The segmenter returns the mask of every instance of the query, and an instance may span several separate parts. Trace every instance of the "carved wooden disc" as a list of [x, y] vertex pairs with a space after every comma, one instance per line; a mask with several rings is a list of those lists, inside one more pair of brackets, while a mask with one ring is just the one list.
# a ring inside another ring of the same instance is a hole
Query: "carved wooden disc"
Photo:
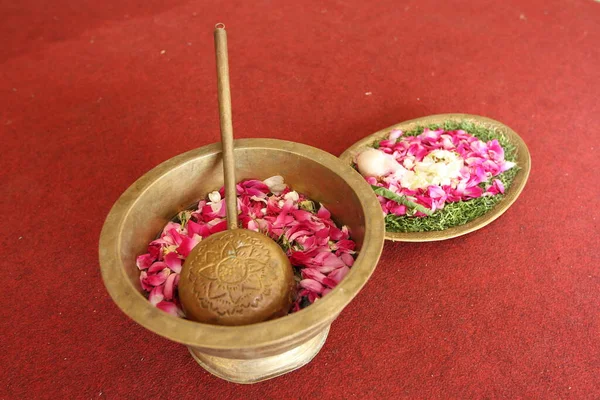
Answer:
[[243, 229], [234, 229], [214, 234], [203, 240], [193, 249], [184, 263], [179, 284], [179, 295], [187, 317], [199, 322], [222, 325], [244, 325], [263, 321], [287, 314], [293, 300], [295, 284], [292, 267], [285, 253], [275, 242], [263, 234]]

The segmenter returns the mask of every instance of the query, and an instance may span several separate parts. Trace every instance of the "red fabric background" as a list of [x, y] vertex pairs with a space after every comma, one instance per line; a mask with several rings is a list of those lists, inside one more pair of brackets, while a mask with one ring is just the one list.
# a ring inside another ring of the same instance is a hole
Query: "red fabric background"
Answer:
[[[53, 1], [0, 1], [0, 57], [1, 209], [2, 278], [0, 398], [301, 398], [600, 398], [600, 318], [598, 132], [600, 80], [600, 3], [591, 0], [473, 1], [240, 1], [211, 3], [193, 0]], [[461, 112], [485, 115], [504, 122], [522, 135], [531, 150], [533, 165], [530, 180], [518, 202], [500, 219], [479, 232], [440, 243], [418, 244], [387, 243], [379, 266], [367, 286], [334, 323], [326, 345], [311, 364], [284, 377], [251, 386], [236, 385], [215, 378], [196, 365], [185, 348], [148, 332], [122, 314], [103, 288], [97, 258], [97, 244], [102, 223], [115, 199], [141, 174], [174, 155], [219, 140], [212, 27], [222, 21], [228, 25], [236, 137], [270, 137], [298, 141], [338, 154], [359, 138], [400, 121], [435, 113]]]

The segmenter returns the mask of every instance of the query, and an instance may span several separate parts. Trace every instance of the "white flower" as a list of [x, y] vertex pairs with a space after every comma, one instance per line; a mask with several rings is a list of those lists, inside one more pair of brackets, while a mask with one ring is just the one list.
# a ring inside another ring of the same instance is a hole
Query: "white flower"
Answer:
[[220, 194], [218, 191], [214, 191], [210, 193], [209, 192], [208, 197], [210, 201], [206, 203], [211, 207], [211, 208], [213, 212], [217, 212], [221, 209], [222, 205], [222, 199]]
[[221, 196], [219, 192], [218, 191], [214, 191], [210, 193], [209, 192], [208, 197], [211, 203], [216, 203], [220, 201], [221, 200]]
[[254, 195], [250, 197], [251, 200], [256, 201], [264, 202], [265, 204], [267, 203], [267, 199], [265, 198], [260, 197], [256, 196], [255, 197]]
[[460, 176], [461, 169], [464, 165], [464, 161], [457, 153], [445, 150], [434, 150], [427, 155], [421, 162], [416, 162], [413, 170], [406, 173], [400, 178], [402, 186], [414, 190], [421, 188], [426, 188], [433, 185], [441, 186], [450, 185]]
[[289, 192], [284, 195], [284, 199], [287, 200], [291, 199], [292, 200], [296, 203], [299, 199], [299, 195], [296, 191], [292, 191], [290, 192]]
[[269, 190], [273, 193], [277, 195], [284, 191], [287, 187], [287, 186], [284, 182], [284, 178], [281, 176], [274, 176], [269, 178], [268, 178], [263, 181], [269, 188]]

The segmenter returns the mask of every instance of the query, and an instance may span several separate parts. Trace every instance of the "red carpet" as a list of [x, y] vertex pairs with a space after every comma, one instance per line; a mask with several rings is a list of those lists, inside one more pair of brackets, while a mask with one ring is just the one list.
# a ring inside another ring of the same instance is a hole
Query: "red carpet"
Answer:
[[[0, 1], [0, 87], [2, 276], [0, 398], [94, 399], [99, 398], [229, 399], [430, 398], [600, 398], [600, 319], [598, 131], [600, 112], [600, 3], [592, 0], [506, 1], [386, 1], [222, 2], [135, 0], [83, 2], [77, 1]], [[103, 221], [117, 196], [146, 171], [174, 155], [219, 140], [212, 27], [219, 21], [228, 24], [235, 136], [293, 139], [338, 154], [359, 138], [400, 121], [449, 111], [483, 115], [502, 121], [521, 134], [531, 150], [533, 166], [530, 180], [519, 200], [502, 218], [480, 231], [450, 241], [427, 244], [388, 243], [377, 270], [368, 285], [334, 323], [327, 344], [311, 364], [284, 377], [251, 386], [236, 385], [215, 378], [196, 365], [185, 348], [154, 335], [128, 319], [109, 298], [100, 276], [96, 246]]]

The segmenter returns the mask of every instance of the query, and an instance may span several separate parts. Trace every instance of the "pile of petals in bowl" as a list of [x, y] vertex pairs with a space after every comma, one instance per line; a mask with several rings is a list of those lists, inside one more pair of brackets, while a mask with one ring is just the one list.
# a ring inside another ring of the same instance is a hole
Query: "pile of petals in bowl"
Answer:
[[505, 184], [510, 185], [516, 170], [514, 162], [507, 160], [504, 147], [509, 147], [509, 157], [514, 159], [514, 150], [504, 137], [492, 138], [493, 133], [481, 128], [468, 127], [479, 133], [483, 140], [468, 132], [459, 125], [450, 130], [442, 127], [426, 128], [406, 134], [400, 130], [392, 130], [388, 137], [358, 154], [355, 160], [357, 169], [372, 186], [377, 195], [386, 218], [386, 229], [390, 231], [418, 231], [441, 230], [465, 223], [483, 214], [498, 201], [490, 199], [505, 192]]
[[[258, 180], [245, 180], [237, 185], [239, 220], [244, 228], [267, 234], [278, 243], [287, 254], [294, 269], [298, 286], [298, 294], [290, 312], [298, 311], [330, 292], [347, 274], [355, 259], [355, 242], [351, 240], [347, 226], [338, 227], [331, 218], [330, 212], [323, 206], [290, 189], [279, 175], [262, 181]], [[178, 299], [177, 287], [183, 262], [197, 243], [207, 236], [226, 229], [226, 212], [223, 189], [209, 194], [207, 200], [200, 201], [197, 206], [178, 214], [177, 218], [166, 225], [159, 237], [148, 245], [147, 253], [137, 257], [141, 286], [148, 294], [149, 301], [158, 308], [173, 315], [185, 317]]]

